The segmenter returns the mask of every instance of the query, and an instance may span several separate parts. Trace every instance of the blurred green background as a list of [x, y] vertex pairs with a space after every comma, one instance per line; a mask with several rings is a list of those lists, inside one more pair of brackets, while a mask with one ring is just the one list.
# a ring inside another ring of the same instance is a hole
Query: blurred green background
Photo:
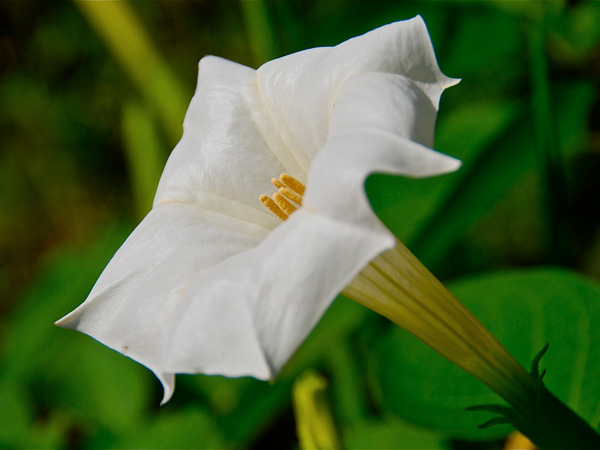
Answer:
[[0, 448], [298, 448], [291, 392], [295, 377], [311, 367], [328, 379], [327, 398], [343, 448], [411, 448], [500, 449], [509, 428], [476, 429], [490, 414], [463, 411], [466, 406], [500, 401], [487, 389], [372, 312], [340, 297], [273, 385], [248, 379], [180, 375], [174, 399], [160, 409], [161, 386], [148, 370], [80, 334], [56, 328], [52, 323], [82, 302], [108, 260], [148, 210], [165, 160], [180, 136], [185, 109], [194, 92], [198, 60], [209, 53], [254, 67], [275, 57], [315, 46], [333, 45], [381, 25], [421, 14], [428, 26], [443, 73], [464, 80], [443, 95], [436, 134], [436, 148], [465, 161], [458, 173], [430, 180], [410, 180], [374, 174], [366, 185], [377, 214], [480, 318], [526, 367], [547, 340], [551, 350], [544, 360], [549, 388], [597, 428], [600, 421], [600, 363], [598, 353], [600, 250], [600, 2], [570, 1], [523, 2], [247, 1], [182, 1], [81, 4], [69, 2], [0, 2]]

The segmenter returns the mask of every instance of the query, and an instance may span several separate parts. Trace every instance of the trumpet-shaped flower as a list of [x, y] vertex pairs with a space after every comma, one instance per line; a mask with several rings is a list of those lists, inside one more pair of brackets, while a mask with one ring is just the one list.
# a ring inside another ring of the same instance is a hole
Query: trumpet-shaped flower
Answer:
[[[115, 255], [82, 305], [56, 323], [61, 326], [77, 329], [153, 370], [165, 387], [164, 403], [173, 394], [175, 373], [199, 373], [272, 379], [302, 342], [337, 295], [347, 287], [346, 294], [400, 323], [410, 321], [408, 328], [435, 348], [450, 345], [450, 353], [468, 366], [474, 361], [460, 352], [472, 352], [464, 339], [449, 340], [423, 314], [435, 307], [424, 303], [449, 295], [403, 247], [373, 213], [363, 188], [366, 177], [374, 171], [420, 178], [456, 171], [459, 161], [430, 149], [441, 91], [457, 82], [440, 73], [425, 25], [420, 17], [409, 20], [390, 24], [334, 47], [310, 49], [268, 62], [255, 70], [209, 55], [200, 61], [197, 89], [185, 117], [183, 137], [170, 156], [161, 178], [152, 209]], [[466, 314], [458, 307], [443, 306], [438, 315]], [[456, 326], [472, 336], [477, 333], [459, 320]], [[406, 280], [408, 287], [389, 279], [388, 272]], [[399, 305], [406, 309], [405, 319], [391, 311]], [[494, 371], [487, 366], [479, 376], [484, 378]]]

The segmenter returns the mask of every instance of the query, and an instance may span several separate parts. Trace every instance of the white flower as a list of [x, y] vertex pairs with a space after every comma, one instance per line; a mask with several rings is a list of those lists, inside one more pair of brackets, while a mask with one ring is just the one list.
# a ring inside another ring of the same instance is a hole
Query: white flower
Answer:
[[[441, 91], [457, 82], [440, 72], [425, 25], [419, 16], [410, 20], [392, 23], [334, 47], [305, 50], [270, 62], [255, 70], [209, 55], [199, 63], [198, 85], [185, 119], [183, 137], [171, 155], [162, 176], [151, 212], [147, 215], [106, 267], [86, 301], [56, 324], [79, 330], [152, 369], [165, 387], [164, 403], [173, 394], [175, 373], [203, 373], [271, 379], [287, 361], [337, 295], [379, 254], [396, 246], [397, 241], [373, 213], [363, 188], [366, 177], [374, 171], [416, 177], [432, 176], [457, 170], [459, 161], [430, 149]], [[301, 205], [284, 223], [258, 199], [275, 191], [270, 179], [287, 173], [307, 186]]]

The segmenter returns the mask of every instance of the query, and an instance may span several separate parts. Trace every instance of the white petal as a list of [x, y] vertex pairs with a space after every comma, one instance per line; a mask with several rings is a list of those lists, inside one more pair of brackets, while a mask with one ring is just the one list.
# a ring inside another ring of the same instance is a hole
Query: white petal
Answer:
[[327, 143], [316, 156], [312, 164], [303, 205], [321, 214], [375, 230], [382, 226], [371, 210], [364, 189], [364, 181], [369, 174], [376, 172], [416, 177], [432, 176], [454, 171], [460, 167], [460, 161], [430, 149], [437, 110], [429, 97], [417, 84], [403, 76], [383, 73], [371, 73], [353, 76], [344, 84], [336, 98], [330, 124], [330, 134]]
[[[238, 361], [233, 361], [232, 349], [236, 349], [247, 336], [240, 329], [239, 316], [246, 315], [251, 318], [255, 332], [273, 376], [278, 372], [315, 325], [335, 297], [371, 259], [381, 252], [394, 246], [395, 240], [388, 232], [376, 233], [349, 225], [344, 225], [302, 209], [295, 212], [287, 221], [277, 228], [257, 247], [232, 257], [212, 269], [210, 275], [194, 281], [182, 296], [173, 316], [171, 327], [172, 335], [169, 343], [168, 368], [176, 372], [195, 372], [212, 373], [206, 368], [220, 366], [221, 373], [232, 364], [251, 367], [256, 355], [237, 354]], [[233, 339], [221, 352], [207, 352], [206, 348], [213, 340], [224, 342], [223, 334]], [[205, 331], [206, 326], [211, 328], [212, 336]]]
[[437, 110], [430, 99], [414, 81], [401, 75], [375, 72], [353, 76], [346, 81], [335, 99], [330, 121], [329, 138], [349, 132], [353, 133], [371, 129], [393, 133], [397, 135], [414, 141], [428, 147], [432, 147]]
[[317, 48], [296, 53], [267, 63], [257, 70], [257, 84], [264, 102], [286, 145], [296, 154], [303, 154], [311, 160], [326, 141], [330, 112], [338, 91], [350, 76], [371, 72], [395, 73], [409, 78], [427, 94], [436, 108], [443, 89], [458, 82], [443, 75], [437, 64], [428, 33], [421, 16], [412, 19], [387, 25], [331, 48]]
[[[426, 177], [455, 170], [460, 162], [430, 149], [440, 92], [454, 82], [439, 71], [424, 24], [420, 18], [392, 24], [332, 48], [312, 49], [268, 63], [256, 71], [211, 56], [200, 62], [197, 90], [184, 121], [184, 136], [169, 159], [158, 188], [153, 209], [110, 262], [84, 304], [57, 323], [80, 330], [151, 368], [165, 386], [165, 402], [174, 389], [174, 373], [199, 373], [270, 378], [280, 370], [335, 297], [373, 257], [395, 245], [395, 239], [373, 214], [364, 191], [364, 179], [374, 171]], [[274, 192], [269, 180], [286, 171], [308, 183], [302, 207], [282, 224], [259, 203], [258, 196]]]
[[[197, 89], [185, 117], [183, 137], [172, 153], [162, 175], [155, 199], [155, 205], [171, 202], [180, 202], [235, 217], [271, 228], [278, 224], [278, 220], [262, 206], [259, 200], [260, 195], [274, 191], [269, 179], [287, 171], [298, 175], [297, 165], [286, 149], [267, 115], [258, 95], [254, 80], [255, 70], [215, 57], [207, 56], [200, 61]], [[304, 171], [297, 176], [305, 177]]]
[[394, 238], [386, 232], [375, 233], [349, 225], [344, 225], [300, 209], [257, 246], [254, 238], [207, 224], [201, 213], [187, 206], [174, 204], [159, 206], [141, 223], [106, 268], [86, 302], [56, 324], [81, 331], [152, 369], [165, 387], [164, 404], [173, 392], [173, 373], [199, 373], [238, 376], [249, 375], [261, 379], [271, 379], [282, 367], [314, 326], [335, 297], [375, 255], [394, 245]]
[[[205, 280], [210, 269], [232, 255], [256, 246], [261, 241], [257, 237], [243, 233], [243, 227], [235, 231], [235, 223], [228, 229], [214, 223], [210, 214], [193, 207], [179, 204], [162, 204], [151, 211], [118, 251], [104, 271], [87, 299], [81, 306], [59, 321], [57, 325], [81, 331], [152, 369], [165, 385], [165, 400], [172, 391], [173, 371], [167, 364], [173, 350], [170, 345], [174, 313], [192, 282]], [[230, 376], [251, 375], [261, 378], [269, 377], [270, 373], [256, 339], [251, 318], [237, 306], [243, 299], [223, 299], [210, 297], [198, 300], [207, 307], [205, 315], [196, 325], [204, 335], [196, 344], [203, 352], [207, 360], [214, 358], [214, 365], [208, 364], [205, 368], [207, 373], [223, 373]], [[229, 358], [226, 366], [218, 365], [223, 357]], [[236, 341], [236, 346], [230, 347], [231, 341]]]

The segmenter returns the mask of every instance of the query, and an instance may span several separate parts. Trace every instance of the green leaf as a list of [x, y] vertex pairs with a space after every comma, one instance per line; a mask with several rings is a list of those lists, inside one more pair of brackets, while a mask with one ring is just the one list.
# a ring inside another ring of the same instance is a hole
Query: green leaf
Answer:
[[[95, 423], [112, 432], [119, 434], [137, 423], [144, 415], [153, 401], [158, 403], [159, 397], [154, 398], [149, 394], [158, 391], [158, 383], [147, 369], [86, 336], [65, 331], [65, 339], [60, 339], [62, 351], [58, 351], [51, 346], [54, 358], [60, 358], [62, 363], [51, 368], [51, 372], [43, 378], [48, 386], [56, 386], [54, 390], [44, 393], [45, 400], [57, 408], [82, 414], [84, 421]], [[152, 389], [152, 383], [156, 383], [156, 389]]]
[[[548, 371], [544, 381], [548, 389], [596, 428], [600, 421], [599, 393], [600, 389], [600, 354], [594, 350], [600, 345], [600, 335], [594, 331], [600, 327], [600, 285], [573, 272], [557, 268], [546, 268], [531, 270], [517, 270], [463, 278], [451, 284], [450, 289], [492, 332], [525, 367], [529, 367], [533, 358], [548, 341], [551, 346], [540, 365]], [[434, 353], [423, 344], [402, 330], [394, 329], [379, 342], [376, 359], [371, 368], [371, 381], [377, 393], [381, 407], [415, 423], [442, 431], [452, 437], [484, 439], [506, 433], [510, 428], [500, 426], [485, 430], [477, 430], [476, 426], [490, 419], [489, 413], [463, 411], [468, 406], [502, 403], [501, 399], [480, 382]]]
[[[463, 3], [464, 10], [456, 19], [456, 23], [453, 29], [447, 53], [442, 55], [445, 63], [441, 66], [445, 74], [464, 78], [466, 83], [473, 86], [475, 92], [485, 95], [498, 90], [499, 86], [504, 86], [525, 70], [526, 66], [519, 64], [505, 64], [512, 59], [521, 56], [522, 38], [521, 25], [517, 19], [508, 14], [500, 13], [491, 9], [485, 3]], [[483, 45], [480, 37], [485, 36], [491, 37], [501, 35], [501, 39], [486, 39]], [[472, 97], [475, 93], [470, 90], [465, 94]]]
[[155, 415], [151, 422], [145, 423], [138, 428], [131, 429], [122, 439], [114, 443], [114, 448], [143, 448], [166, 449], [221, 449], [230, 447], [219, 433], [214, 420], [208, 412], [197, 407], [192, 407], [173, 412], [163, 410]]
[[27, 395], [22, 386], [15, 380], [5, 381], [0, 383], [0, 418], [0, 448], [5, 448], [16, 447], [23, 437], [27, 435], [29, 425], [32, 421], [32, 411], [30, 411]]
[[[430, 223], [438, 223], [439, 215], [447, 215], [448, 203], [455, 206], [455, 202], [449, 202], [448, 199], [455, 196], [461, 185], [473, 178], [473, 172], [479, 169], [479, 160], [486, 159], [488, 148], [497, 138], [519, 119], [520, 114], [518, 105], [506, 102], [498, 103], [480, 103], [467, 104], [455, 109], [451, 114], [441, 115], [437, 129], [435, 148], [443, 153], [447, 153], [463, 161], [463, 166], [456, 173], [439, 177], [423, 179], [415, 179], [386, 175], [373, 175], [367, 180], [366, 189], [376, 214], [403, 242], [409, 244], [420, 236], [423, 228]], [[521, 167], [528, 162], [524, 159], [511, 161]], [[486, 208], [490, 206], [490, 202], [483, 202]], [[470, 220], [475, 215], [469, 214], [466, 219]], [[493, 183], [499, 174], [494, 172]], [[507, 182], [512, 182], [512, 178], [508, 178]], [[461, 227], [465, 221], [461, 220]]]
[[355, 357], [360, 352], [354, 338], [346, 334], [337, 339], [332, 339], [326, 347], [329, 349], [328, 356], [328, 374], [331, 380], [331, 394], [337, 420], [341, 423], [353, 423], [364, 418], [369, 415], [367, 392], [364, 388], [364, 365], [362, 359]]
[[[336, 343], [344, 339], [368, 317], [374, 318], [375, 314], [355, 302], [339, 297], [328, 310], [324, 316], [272, 384], [248, 378], [232, 379], [217, 377], [195, 376], [188, 379], [179, 376], [180, 384], [196, 381], [196, 390], [209, 399], [213, 408], [219, 409], [219, 405], [231, 405], [222, 407], [219, 424], [229, 441], [240, 447], [248, 445], [265, 427], [270, 422], [277, 419], [285, 410], [291, 408], [291, 389], [293, 380], [308, 367], [324, 366], [324, 360], [337, 350]], [[348, 386], [339, 386], [338, 383], [347, 384], [350, 374], [341, 375], [332, 373], [332, 389], [335, 394], [339, 388], [343, 389]], [[363, 392], [358, 392], [354, 398], [362, 398]], [[331, 367], [333, 371], [347, 369]], [[360, 414], [359, 410], [350, 412]], [[174, 400], [178, 400], [176, 392]]]
[[39, 372], [40, 362], [45, 361], [52, 366], [56, 365], [48, 348], [56, 346], [55, 341], [69, 333], [56, 327], [53, 323], [83, 302], [104, 267], [131, 231], [131, 227], [105, 223], [105, 229], [100, 235], [96, 235], [94, 243], [83, 246], [64, 246], [55, 250], [46, 259], [37, 277], [19, 302], [10, 320], [6, 322], [5, 337], [0, 343], [0, 354], [3, 364], [3, 377], [22, 379]]
[[475, 222], [494, 207], [497, 202], [504, 197], [521, 175], [535, 166], [535, 154], [530, 149], [533, 144], [531, 139], [529, 126], [520, 116], [516, 116], [515, 120], [507, 130], [477, 157], [465, 162], [458, 179], [448, 187], [447, 196], [442, 199], [440, 206], [424, 225], [419, 229], [411, 247], [419, 257], [427, 265], [443, 260], [448, 254], [452, 247], [464, 234], [468, 226]]
[[561, 15], [557, 20], [552, 23], [553, 27], [549, 30], [550, 34], [549, 39], [551, 44], [550, 48], [553, 56], [562, 63], [575, 64], [585, 64], [586, 58], [590, 58], [594, 51], [600, 40], [600, 29], [597, 25], [600, 20], [600, 2], [585, 2], [570, 10], [569, 14]]
[[404, 421], [393, 418], [386, 418], [386, 420], [380, 421], [371, 420], [360, 422], [346, 429], [344, 436], [345, 448], [350, 449], [423, 449], [432, 449], [438, 450], [448, 448], [443, 441], [439, 433], [435, 433], [428, 430], [416, 427]]
[[564, 9], [566, 1], [562, 0], [548, 0], [541, 2], [517, 2], [501, 0], [493, 0], [487, 3], [495, 6], [500, 10], [504, 10], [515, 15], [532, 20], [541, 20], [545, 15], [557, 15]]
[[[0, 381], [7, 383], [20, 383], [29, 395], [24, 401], [39, 411], [51, 411], [56, 420], [55, 428], [39, 427], [41, 439], [55, 439], [56, 430], [69, 429], [69, 422], [96, 432], [98, 427], [118, 433], [139, 420], [149, 402], [150, 382], [154, 377], [146, 369], [84, 335], [55, 327], [53, 322], [77, 306], [84, 300], [103, 267], [121, 243], [130, 227], [109, 226], [93, 244], [78, 248], [62, 248], [50, 257], [40, 275], [6, 325], [1, 355], [2, 372]], [[40, 418], [33, 417], [32, 422]]]

